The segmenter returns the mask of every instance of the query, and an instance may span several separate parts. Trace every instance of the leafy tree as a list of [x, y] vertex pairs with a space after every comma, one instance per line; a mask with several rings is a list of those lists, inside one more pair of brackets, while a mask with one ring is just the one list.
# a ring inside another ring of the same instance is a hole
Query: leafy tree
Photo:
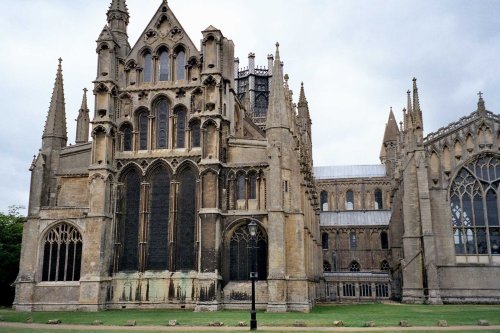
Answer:
[[0, 211], [0, 306], [11, 306], [14, 299], [14, 288], [12, 284], [15, 280], [17, 276], [19, 267], [20, 253], [24, 218], [19, 211], [24, 208], [20, 206], [10, 206], [7, 214], [1, 213]]

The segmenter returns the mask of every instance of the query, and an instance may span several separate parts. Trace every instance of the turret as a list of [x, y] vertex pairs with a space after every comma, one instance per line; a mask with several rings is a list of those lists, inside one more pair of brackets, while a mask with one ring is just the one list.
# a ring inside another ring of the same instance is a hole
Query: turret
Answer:
[[283, 84], [283, 72], [279, 52], [279, 43], [276, 43], [276, 53], [273, 68], [273, 77], [271, 85], [267, 119], [266, 124], [266, 133], [275, 128], [290, 129], [290, 121], [286, 105], [285, 90]]
[[88, 142], [89, 130], [90, 121], [89, 116], [89, 111], [87, 103], [87, 88], [83, 88], [84, 93], [81, 106], [77, 119], [76, 136], [76, 141], [75, 139], [76, 144], [86, 143]]
[[400, 135], [398, 127], [393, 111], [391, 106], [387, 124], [386, 124], [383, 141], [381, 149], [380, 158], [381, 162], [386, 165], [386, 168], [388, 175], [392, 175], [394, 171], [395, 166], [397, 157], [397, 143], [399, 135]]
[[109, 9], [107, 13], [107, 20], [109, 28], [112, 34], [116, 39], [117, 42], [120, 47], [119, 55], [124, 58], [130, 51], [130, 46], [128, 41], [127, 28], [129, 21], [130, 16], [129, 15], [125, 0], [112, 0]]
[[486, 116], [486, 112], [485, 103], [482, 97], [483, 93], [481, 92], [478, 93], [479, 99], [477, 105], [477, 111], [476, 111], [479, 116]]

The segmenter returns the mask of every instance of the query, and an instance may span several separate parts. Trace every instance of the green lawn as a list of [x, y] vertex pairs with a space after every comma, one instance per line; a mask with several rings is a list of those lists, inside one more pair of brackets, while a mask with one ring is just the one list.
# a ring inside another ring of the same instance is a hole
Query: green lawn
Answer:
[[[377, 326], [397, 326], [400, 320], [406, 320], [413, 326], [435, 326], [438, 320], [443, 319], [447, 320], [450, 326], [461, 325], [476, 325], [479, 319], [487, 319], [491, 325], [500, 325], [500, 306], [486, 305], [444, 305], [440, 306], [418, 305], [384, 304], [354, 304], [352, 305], [338, 305], [318, 306], [310, 313], [274, 313], [258, 312], [257, 317], [259, 326], [292, 326], [296, 320], [304, 321], [307, 326], [331, 326], [334, 320], [342, 320], [346, 326], [357, 327], [362, 327], [366, 321], [375, 321]], [[97, 312], [36, 312], [30, 313], [18, 312], [8, 309], [0, 309], [0, 314], [6, 322], [25, 322], [28, 317], [32, 318], [34, 323], [45, 323], [50, 319], [59, 319], [65, 324], [90, 324], [95, 320], [100, 320], [106, 325], [123, 325], [130, 319], [136, 320], [138, 325], [166, 325], [170, 319], [176, 319], [180, 325], [197, 326], [204, 326], [213, 321], [222, 321], [227, 326], [236, 326], [239, 321], [249, 321], [249, 311], [194, 312], [186, 310], [113, 310]]]

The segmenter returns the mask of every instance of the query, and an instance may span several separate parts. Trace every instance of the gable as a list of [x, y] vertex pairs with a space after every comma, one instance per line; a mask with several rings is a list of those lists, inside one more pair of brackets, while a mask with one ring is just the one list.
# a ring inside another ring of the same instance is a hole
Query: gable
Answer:
[[186, 53], [187, 59], [194, 57], [198, 58], [200, 53], [175, 16], [166, 2], [163, 2], [158, 9], [131, 50], [127, 58], [127, 62], [130, 60], [137, 60], [146, 49], [155, 54], [161, 48], [166, 47], [169, 52], [173, 52], [178, 47], [183, 47]]

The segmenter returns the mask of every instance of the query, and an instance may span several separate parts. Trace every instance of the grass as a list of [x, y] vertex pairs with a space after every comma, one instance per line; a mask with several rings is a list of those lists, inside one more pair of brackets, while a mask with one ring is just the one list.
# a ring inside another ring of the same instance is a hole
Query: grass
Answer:
[[[315, 327], [330, 326], [334, 320], [342, 320], [348, 327], [362, 327], [366, 321], [375, 321], [377, 326], [397, 326], [400, 320], [407, 320], [411, 326], [436, 326], [437, 321], [442, 319], [447, 320], [450, 326], [465, 325], [476, 325], [479, 319], [484, 319], [489, 321], [491, 325], [500, 325], [500, 306], [492, 305], [445, 305], [439, 306], [419, 305], [383, 304], [354, 304], [350, 305], [334, 305], [316, 306], [311, 313], [275, 313], [257, 312], [258, 326], [293, 326], [296, 320], [304, 321], [306, 325]], [[112, 310], [97, 312], [17, 312], [10, 309], [0, 309], [0, 314], [6, 322], [25, 322], [28, 317], [32, 318], [34, 323], [45, 323], [50, 319], [59, 319], [65, 324], [78, 324], [89, 325], [95, 320], [100, 320], [106, 325], [123, 325], [130, 319], [136, 320], [138, 325], [144, 326], [151, 325], [166, 325], [168, 320], [175, 319], [183, 326], [205, 326], [212, 321], [222, 321], [227, 326], [237, 326], [239, 321], [249, 322], [249, 311], [194, 312], [186, 310]]]

